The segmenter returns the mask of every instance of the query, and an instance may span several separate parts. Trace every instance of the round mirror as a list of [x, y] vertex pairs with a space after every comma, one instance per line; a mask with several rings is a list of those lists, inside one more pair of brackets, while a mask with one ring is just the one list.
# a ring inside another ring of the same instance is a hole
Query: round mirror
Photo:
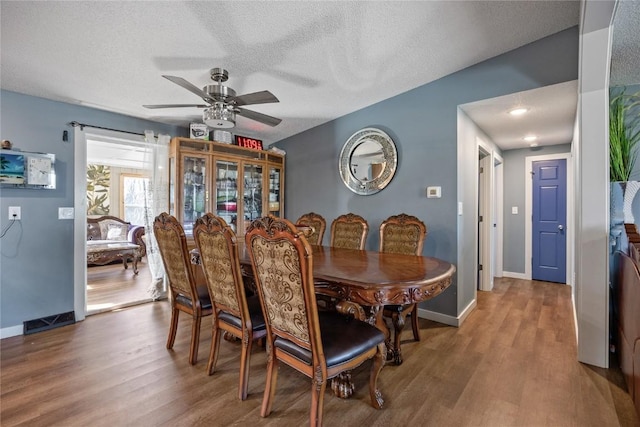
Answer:
[[397, 165], [397, 154], [395, 145], [389, 136], [384, 132], [375, 128], [365, 128], [353, 134], [346, 142], [341, 152], [339, 163], [340, 174], [345, 185], [352, 191], [361, 195], [368, 195], [376, 193], [386, 187], [395, 173]]

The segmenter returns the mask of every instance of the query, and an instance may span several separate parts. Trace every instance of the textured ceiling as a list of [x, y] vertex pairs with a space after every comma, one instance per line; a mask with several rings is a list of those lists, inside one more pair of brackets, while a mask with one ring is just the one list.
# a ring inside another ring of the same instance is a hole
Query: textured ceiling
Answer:
[[[524, 140], [525, 136], [535, 135], [537, 139], [532, 142], [539, 146], [563, 144], [572, 142], [578, 95], [578, 80], [509, 95], [480, 101], [461, 106], [462, 110], [503, 150], [516, 149], [528, 146], [533, 143]], [[514, 116], [508, 113], [515, 108], [526, 108], [528, 113], [518, 116]]]
[[[3, 89], [184, 126], [201, 119], [201, 110], [195, 108], [148, 110], [142, 104], [200, 103], [200, 98], [160, 76], [166, 74], [180, 76], [199, 87], [210, 84], [209, 69], [220, 66], [230, 72], [226, 84], [240, 94], [268, 89], [280, 99], [280, 103], [249, 106], [253, 110], [278, 117], [284, 122], [273, 128], [239, 116], [234, 132], [263, 139], [268, 144], [365, 107], [579, 23], [579, 1], [542, 1], [286, 2], [72, 1], [1, 1], [0, 5], [1, 21], [0, 84]], [[640, 83], [638, 28], [639, 1], [620, 1], [615, 21], [611, 79], [613, 85]]]
[[613, 86], [623, 86], [640, 84], [640, 1], [636, 0], [626, 0], [618, 2], [613, 25], [613, 32], [610, 83]]
[[209, 68], [222, 67], [230, 71], [227, 85], [240, 94], [268, 89], [280, 99], [280, 104], [251, 105], [250, 109], [281, 118], [283, 122], [274, 128], [240, 117], [234, 132], [263, 139], [268, 144], [308, 129], [577, 24], [579, 13], [579, 2], [544, 1], [304, 2], [187, 2], [167, 1], [122, 2], [72, 1], [20, 2], [1, 1], [1, 88], [16, 92], [93, 107], [163, 122], [186, 125], [201, 118], [201, 110], [194, 108], [159, 110], [144, 109], [143, 104], [200, 103], [197, 96], [161, 77], [163, 73], [179, 76], [200, 87], [210, 83]]

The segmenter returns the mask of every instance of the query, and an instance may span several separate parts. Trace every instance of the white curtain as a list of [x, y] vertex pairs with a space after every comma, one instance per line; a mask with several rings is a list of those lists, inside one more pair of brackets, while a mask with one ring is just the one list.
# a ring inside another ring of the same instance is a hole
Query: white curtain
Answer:
[[170, 136], [161, 134], [155, 139], [153, 131], [145, 131], [145, 138], [149, 148], [145, 152], [145, 169], [149, 179], [149, 187], [145, 193], [145, 232], [147, 259], [152, 278], [148, 291], [152, 298], [158, 300], [166, 295], [166, 288], [164, 268], [153, 231], [153, 223], [156, 216], [163, 212], [168, 210], [169, 185], [168, 168], [168, 156]]

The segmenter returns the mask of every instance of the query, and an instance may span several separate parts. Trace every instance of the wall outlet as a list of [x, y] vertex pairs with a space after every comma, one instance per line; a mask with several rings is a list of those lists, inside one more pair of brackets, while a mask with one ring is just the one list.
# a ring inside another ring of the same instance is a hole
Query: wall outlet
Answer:
[[8, 209], [8, 219], [11, 220], [21, 220], [21, 207], [17, 206], [10, 206]]
[[439, 186], [433, 186], [431, 187], [427, 187], [427, 198], [440, 198], [441, 196], [441, 187]]

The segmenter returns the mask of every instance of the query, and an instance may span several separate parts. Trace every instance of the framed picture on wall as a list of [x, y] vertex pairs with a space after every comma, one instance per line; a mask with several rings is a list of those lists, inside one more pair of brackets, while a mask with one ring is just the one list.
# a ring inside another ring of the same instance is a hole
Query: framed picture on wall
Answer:
[[25, 158], [23, 154], [5, 150], [0, 151], [0, 184], [25, 184]]

